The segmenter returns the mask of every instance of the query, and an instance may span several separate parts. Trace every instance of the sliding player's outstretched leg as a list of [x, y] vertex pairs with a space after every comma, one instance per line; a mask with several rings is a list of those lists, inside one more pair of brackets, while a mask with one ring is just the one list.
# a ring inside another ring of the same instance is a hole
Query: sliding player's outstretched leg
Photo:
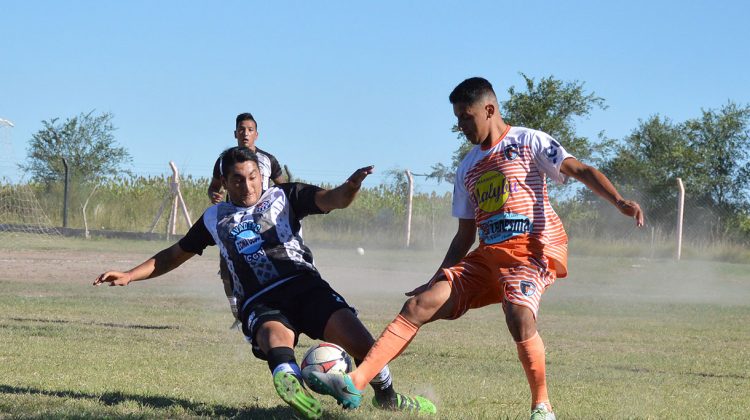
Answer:
[[[363, 391], [369, 382], [376, 390], [376, 399], [373, 404], [379, 408], [424, 413], [435, 413], [436, 409], [433, 403], [426, 398], [418, 396], [412, 397], [397, 393], [391, 389], [390, 395], [383, 394], [378, 399], [377, 385], [372, 382], [379, 382], [378, 378], [386, 372], [389, 377], [386, 364], [399, 355], [417, 334], [419, 327], [425, 323], [448, 316], [453, 307], [453, 303], [450, 299], [450, 286], [444, 282], [428, 284], [415, 290], [412, 296], [404, 305], [401, 312], [386, 328], [378, 340], [368, 350], [354, 349], [357, 343], [372, 343], [372, 338], [362, 325], [362, 330], [366, 335], [353, 343], [349, 341], [352, 337], [353, 328], [338, 330], [347, 320], [334, 318], [337, 314], [332, 316], [326, 329], [326, 337], [340, 339], [339, 344], [359, 359], [362, 353], [367, 352], [362, 362], [351, 374], [313, 373], [311, 380], [311, 385], [336, 399], [344, 408], [357, 408], [361, 403]], [[335, 336], [338, 331], [347, 331], [346, 336]], [[352, 320], [361, 325], [354, 316]]]
[[[267, 317], [265, 321], [261, 319], [261, 325], [251, 342], [254, 354], [266, 360], [271, 371], [274, 387], [279, 397], [305, 419], [317, 419], [321, 417], [323, 412], [319, 401], [310, 394], [304, 386], [300, 369], [295, 359], [295, 354], [293, 349], [294, 333], [278, 321], [268, 321]], [[261, 313], [260, 317], [268, 316], [269, 312], [263, 313], [264, 308], [258, 308], [254, 313]]]
[[319, 419], [322, 415], [322, 409], [320, 404], [304, 387], [298, 377], [288, 372], [280, 371], [273, 376], [274, 386], [278, 395], [288, 404], [306, 419]]

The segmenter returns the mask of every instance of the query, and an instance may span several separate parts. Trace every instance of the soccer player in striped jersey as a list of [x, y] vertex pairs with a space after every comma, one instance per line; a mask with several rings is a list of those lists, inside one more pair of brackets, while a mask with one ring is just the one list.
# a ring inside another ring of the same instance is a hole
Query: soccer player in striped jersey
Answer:
[[[546, 388], [544, 345], [535, 325], [541, 295], [556, 279], [567, 276], [567, 237], [560, 220], [548, 201], [546, 178], [562, 184], [571, 176], [614, 205], [622, 214], [634, 218], [637, 227], [643, 226], [643, 214], [637, 202], [624, 199], [601, 172], [570, 155], [560, 143], [547, 134], [533, 129], [508, 126], [500, 116], [498, 102], [491, 84], [483, 78], [470, 78], [459, 84], [449, 96], [460, 129], [474, 146], [459, 165], [454, 186], [453, 215], [458, 218], [458, 229], [436, 274], [425, 284], [407, 293], [408, 299], [397, 317], [385, 330], [360, 365], [349, 375], [315, 374], [316, 387], [322, 388], [346, 407], [356, 407], [361, 401], [361, 391], [372, 376], [404, 350], [424, 324], [440, 319], [456, 319], [470, 309], [500, 303], [505, 314], [506, 324], [513, 338], [531, 390], [531, 419], [555, 419]], [[479, 231], [479, 246], [470, 252]]]
[[[257, 154], [260, 172], [262, 189], [266, 190], [271, 186], [271, 182], [279, 185], [285, 180], [279, 163], [273, 155], [257, 147], [256, 143], [258, 136], [257, 122], [251, 113], [242, 113], [236, 116], [234, 135], [238, 147], [246, 147]], [[222, 192], [221, 171], [221, 155], [215, 162], [212, 173], [212, 179], [208, 188], [208, 195], [212, 204], [216, 204], [225, 199]], [[236, 297], [232, 295], [231, 281], [224, 260], [220, 260], [219, 274], [223, 284], [230, 308], [235, 319], [232, 328], [237, 327], [239, 323]]]
[[[284, 176], [280, 165], [277, 159], [271, 154], [259, 148], [255, 144], [259, 135], [257, 127], [257, 122], [251, 113], [242, 113], [236, 116], [234, 135], [238, 147], [246, 147], [256, 153], [262, 177], [262, 189], [269, 189], [271, 180], [274, 184], [280, 184], [284, 182]], [[220, 162], [222, 157], [220, 155], [215, 162], [212, 173], [212, 178], [208, 188], [208, 195], [212, 204], [216, 204], [224, 200], [224, 194], [222, 193], [221, 172]]]
[[[233, 295], [237, 298], [242, 329], [255, 357], [266, 361], [272, 373], [274, 387], [281, 398], [305, 418], [319, 418], [322, 414], [321, 404], [304, 388], [294, 351], [300, 333], [337, 344], [346, 350], [357, 362], [361, 362], [374, 341], [373, 337], [357, 317], [354, 309], [322, 278], [313, 263], [313, 256], [301, 237], [301, 220], [308, 215], [326, 213], [332, 210], [346, 208], [352, 203], [364, 180], [372, 171], [372, 166], [358, 169], [339, 187], [329, 190], [301, 183], [285, 183], [263, 190], [257, 155], [245, 147], [234, 147], [222, 154], [222, 180], [231, 200], [210, 206], [180, 241], [127, 272], [107, 271], [96, 278], [94, 285], [106, 284], [123, 286], [135, 281], [156, 277], [174, 269], [209, 246], [217, 245], [230, 273]], [[376, 393], [373, 403], [377, 408], [417, 413], [434, 413], [436, 409], [432, 402], [421, 396], [410, 397], [394, 391], [389, 369], [385, 365], [368, 381]]]

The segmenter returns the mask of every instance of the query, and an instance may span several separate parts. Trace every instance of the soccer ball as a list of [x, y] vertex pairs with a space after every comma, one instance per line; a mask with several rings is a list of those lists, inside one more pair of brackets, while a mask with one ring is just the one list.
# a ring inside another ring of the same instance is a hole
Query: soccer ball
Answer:
[[322, 342], [311, 347], [304, 355], [300, 366], [303, 378], [310, 388], [317, 392], [319, 392], [310, 381], [311, 372], [336, 373], [348, 373], [352, 371], [353, 365], [351, 357], [339, 346], [332, 343]]

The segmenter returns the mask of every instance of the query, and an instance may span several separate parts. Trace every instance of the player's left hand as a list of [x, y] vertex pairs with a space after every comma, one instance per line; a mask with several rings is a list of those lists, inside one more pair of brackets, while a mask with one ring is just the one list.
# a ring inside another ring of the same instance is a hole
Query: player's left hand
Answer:
[[405, 293], [405, 295], [410, 297], [418, 295], [429, 289], [430, 285], [429, 281], [426, 283], [421, 285], [410, 291]]
[[96, 279], [93, 284], [94, 286], [98, 286], [105, 282], [109, 283], [109, 286], [127, 286], [132, 279], [128, 273], [109, 271], [99, 275]]
[[632, 200], [621, 200], [616, 203], [616, 206], [621, 213], [627, 216], [633, 217], [635, 219], [637, 227], [644, 227], [644, 215], [638, 203]]
[[364, 167], [356, 170], [346, 181], [358, 189], [360, 188], [362, 183], [366, 177], [374, 172], [374, 165], [369, 165], [371, 166]]
[[404, 293], [407, 296], [415, 296], [420, 294], [424, 292], [430, 288], [432, 284], [436, 281], [438, 277], [443, 275], [443, 269], [439, 268], [436, 272], [432, 277], [432, 278], [422, 285], [416, 288], [409, 292]]
[[222, 193], [220, 192], [213, 192], [211, 193], [210, 194], [210, 200], [212, 204], [217, 204], [223, 201], [224, 198]]

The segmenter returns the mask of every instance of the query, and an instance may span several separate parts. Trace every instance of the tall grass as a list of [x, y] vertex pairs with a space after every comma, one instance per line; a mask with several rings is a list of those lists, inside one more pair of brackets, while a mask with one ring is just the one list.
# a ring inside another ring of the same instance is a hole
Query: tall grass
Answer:
[[[165, 200], [170, 197], [170, 178], [165, 176], [118, 178], [99, 183], [94, 191], [94, 184], [85, 182], [72, 182], [69, 187], [68, 228], [84, 228], [83, 206], [87, 199], [86, 213], [89, 229], [134, 232], [145, 232], [149, 230]], [[363, 188], [354, 203], [347, 209], [334, 211], [327, 215], [308, 217], [304, 222], [304, 234], [308, 240], [326, 243], [348, 245], [405, 246], [406, 202], [405, 198], [384, 184], [373, 188]], [[449, 194], [438, 195], [434, 194], [416, 194], [413, 199], [413, 206], [410, 244], [417, 247], [430, 248], [445, 242], [445, 238], [455, 229], [455, 222], [450, 215], [451, 198]], [[22, 187], [32, 190], [38, 201], [40, 208], [55, 226], [63, 226], [63, 183], [48, 184], [29, 184]], [[193, 221], [197, 220], [210, 204], [206, 195], [209, 179], [187, 176], [180, 181], [180, 189]], [[165, 232], [171, 201], [166, 201], [166, 208], [155, 228], [154, 232]], [[0, 202], [3, 196], [13, 196], [18, 186], [0, 186]], [[177, 234], [185, 233], [189, 227], [178, 213]], [[0, 223], [24, 223], [19, 217], [11, 215]]]
[[[564, 223], [570, 238], [572, 252], [590, 255], [623, 255], [653, 258], [671, 257], [675, 252], [674, 221], [661, 219], [659, 214], [647, 215], [647, 228], [635, 229], [633, 220], [623, 216], [605, 202], [584, 202], [575, 198], [552, 203]], [[83, 228], [83, 204], [89, 199], [86, 211], [89, 229], [135, 232], [148, 232], [164, 201], [170, 196], [170, 178], [165, 176], [114, 178], [98, 184], [93, 192], [94, 184], [80, 180], [71, 183], [69, 194], [68, 227]], [[303, 231], [307, 241], [343, 247], [357, 246], [387, 248], [400, 248], [406, 246], [406, 199], [399, 189], [384, 184], [371, 188], [363, 188], [358, 197], [349, 208], [305, 219]], [[451, 194], [417, 193], [413, 198], [410, 246], [422, 249], [444, 249], [455, 232], [457, 222], [451, 215]], [[696, 222], [685, 219], [686, 233], [683, 256], [687, 258], [712, 259], [735, 262], [750, 262], [750, 233], [734, 232], [730, 235], [704, 235]], [[55, 226], [62, 226], [63, 184], [0, 185], [0, 205], [10, 204], [21, 188], [33, 191], [41, 209]], [[210, 204], [206, 194], [209, 180], [187, 176], [181, 180], [181, 191], [194, 222]], [[27, 223], [22, 212], [0, 211], [0, 223]], [[166, 232], [171, 201], [167, 201], [161, 218], [154, 228], [154, 232]], [[176, 232], [183, 235], [189, 227], [179, 212]]]

